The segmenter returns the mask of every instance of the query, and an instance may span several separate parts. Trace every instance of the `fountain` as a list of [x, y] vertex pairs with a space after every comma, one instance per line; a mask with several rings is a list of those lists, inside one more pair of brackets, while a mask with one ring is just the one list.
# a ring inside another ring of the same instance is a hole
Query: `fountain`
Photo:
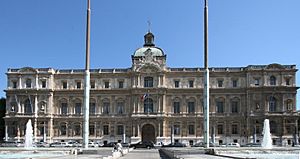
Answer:
[[271, 136], [270, 131], [269, 119], [265, 119], [264, 121], [263, 134], [263, 139], [261, 144], [262, 148], [267, 149], [272, 149], [272, 140]]
[[33, 148], [33, 130], [31, 122], [31, 119], [29, 119], [26, 125], [25, 140], [24, 147], [27, 148]]

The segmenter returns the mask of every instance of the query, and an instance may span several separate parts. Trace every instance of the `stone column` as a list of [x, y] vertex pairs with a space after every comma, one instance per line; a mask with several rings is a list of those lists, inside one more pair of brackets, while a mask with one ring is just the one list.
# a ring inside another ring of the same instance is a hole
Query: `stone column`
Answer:
[[22, 89], [22, 80], [21, 75], [18, 76], [19, 84], [18, 88], [21, 89]]
[[49, 137], [50, 137], [49, 141], [50, 143], [53, 142], [52, 140], [54, 136], [53, 123], [53, 118], [51, 115], [50, 122], [48, 123], [49, 131]]

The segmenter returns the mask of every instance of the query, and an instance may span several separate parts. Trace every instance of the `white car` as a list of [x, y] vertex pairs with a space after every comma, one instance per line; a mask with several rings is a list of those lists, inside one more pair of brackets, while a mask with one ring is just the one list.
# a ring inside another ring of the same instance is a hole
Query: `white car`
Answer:
[[98, 144], [93, 142], [89, 142], [88, 145], [88, 147], [99, 147], [99, 145]]
[[227, 147], [240, 147], [240, 144], [238, 143], [230, 143], [225, 146]]

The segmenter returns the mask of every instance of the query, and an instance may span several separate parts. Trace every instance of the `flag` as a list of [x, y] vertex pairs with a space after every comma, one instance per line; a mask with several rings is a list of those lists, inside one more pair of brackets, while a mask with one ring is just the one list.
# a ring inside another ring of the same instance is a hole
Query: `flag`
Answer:
[[146, 93], [145, 94], [141, 96], [141, 100], [143, 101], [150, 95]]

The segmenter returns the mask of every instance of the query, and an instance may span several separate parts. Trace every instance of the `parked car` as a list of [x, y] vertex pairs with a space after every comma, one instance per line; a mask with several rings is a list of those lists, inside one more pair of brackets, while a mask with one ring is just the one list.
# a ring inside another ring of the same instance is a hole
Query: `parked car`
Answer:
[[130, 147], [130, 144], [128, 143], [121, 143], [122, 147]]
[[67, 144], [68, 147], [82, 147], [82, 144], [76, 141], [68, 141]]
[[116, 146], [117, 142], [110, 142], [105, 144], [101, 147], [114, 147], [115, 144]]
[[240, 147], [240, 144], [238, 143], [230, 143], [226, 144], [226, 147]]
[[94, 147], [95, 148], [100, 146], [98, 144], [93, 142], [89, 142], [88, 145], [88, 147]]
[[261, 144], [257, 143], [248, 143], [244, 145], [241, 145], [241, 147], [261, 147]]
[[150, 141], [142, 141], [134, 144], [130, 144], [130, 147], [135, 148], [133, 149], [138, 148], [148, 148], [149, 149], [154, 148], [154, 143]]
[[0, 145], [2, 147], [17, 147], [17, 145], [15, 141], [7, 141], [2, 143]]
[[[199, 142], [195, 144], [190, 147], [204, 147], [204, 143], [203, 142]], [[217, 146], [213, 143], [209, 143], [209, 147], [215, 147]]]
[[37, 147], [49, 147], [50, 145], [48, 143], [44, 142], [37, 142], [33, 144]]
[[65, 142], [54, 142], [49, 145], [51, 147], [68, 147], [67, 143]]
[[174, 142], [176, 143], [172, 143], [167, 145], [162, 145], [162, 147], [186, 147], [186, 144], [185, 144], [178, 142]]

